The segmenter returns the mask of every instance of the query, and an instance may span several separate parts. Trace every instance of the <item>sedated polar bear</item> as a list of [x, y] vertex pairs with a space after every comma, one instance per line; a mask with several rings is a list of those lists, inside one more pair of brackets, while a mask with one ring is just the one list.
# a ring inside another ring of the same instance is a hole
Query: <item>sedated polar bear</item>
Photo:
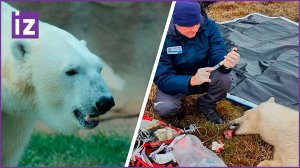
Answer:
[[[2, 72], [2, 85], [1, 89], [2, 93], [2, 129], [3, 145], [2, 157], [4, 166], [16, 166], [30, 137], [36, 122], [41, 119], [51, 127], [56, 130], [63, 133], [73, 133], [82, 128], [95, 128], [99, 123], [98, 116], [105, 113], [114, 106], [114, 100], [102, 77], [100, 76], [100, 72], [103, 66], [107, 66], [95, 55], [88, 50], [84, 41], [79, 41], [69, 33], [56, 27], [39, 21], [39, 39], [17, 40], [11, 38], [11, 12], [18, 11], [2, 1], [2, 5]], [[104, 75], [109, 76], [112, 80], [118, 78], [108, 66]]]
[[273, 160], [265, 160], [261, 162], [258, 166], [268, 167], [275, 166], [277, 167], [286, 166], [284, 167], [291, 166], [299, 167], [299, 112], [288, 108], [278, 104], [274, 102], [274, 98], [270, 98], [267, 102], [261, 103], [258, 107], [249, 110], [245, 112], [243, 116], [234, 120], [230, 122], [230, 129], [233, 129], [235, 135], [248, 134], [259, 134], [263, 140], [274, 146], [275, 150]]

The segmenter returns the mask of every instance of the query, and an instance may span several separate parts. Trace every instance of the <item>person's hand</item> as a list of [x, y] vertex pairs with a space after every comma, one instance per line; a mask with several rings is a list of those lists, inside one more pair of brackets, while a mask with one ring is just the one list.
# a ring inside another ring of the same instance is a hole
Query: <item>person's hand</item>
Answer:
[[191, 78], [190, 82], [191, 86], [201, 85], [202, 84], [206, 82], [211, 82], [211, 79], [209, 78], [211, 73], [213, 70], [213, 68], [209, 67], [205, 67], [207, 68], [202, 68], [198, 69], [197, 73]]
[[235, 46], [231, 51], [232, 52], [230, 52], [225, 56], [224, 63], [223, 65], [227, 68], [232, 68], [237, 64], [240, 59], [240, 55], [238, 54], [237, 49]]

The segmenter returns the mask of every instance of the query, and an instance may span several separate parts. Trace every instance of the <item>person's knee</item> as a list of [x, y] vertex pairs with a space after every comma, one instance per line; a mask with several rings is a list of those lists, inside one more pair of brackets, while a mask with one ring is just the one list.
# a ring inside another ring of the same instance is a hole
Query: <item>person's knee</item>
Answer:
[[158, 116], [162, 117], [163, 118], [167, 118], [171, 117], [175, 115], [179, 112], [180, 108], [181, 107], [175, 104], [176, 103], [168, 102], [160, 102], [158, 103], [154, 103], [154, 109]]
[[223, 74], [221, 85], [222, 88], [224, 88], [224, 90], [228, 91], [230, 89], [232, 82], [232, 78], [230, 74]]
[[228, 91], [230, 89], [232, 82], [232, 78], [230, 74], [225, 74], [218, 72], [216, 75], [215, 80], [217, 81], [215, 81], [219, 86], [219, 87], [223, 89], [221, 90]]

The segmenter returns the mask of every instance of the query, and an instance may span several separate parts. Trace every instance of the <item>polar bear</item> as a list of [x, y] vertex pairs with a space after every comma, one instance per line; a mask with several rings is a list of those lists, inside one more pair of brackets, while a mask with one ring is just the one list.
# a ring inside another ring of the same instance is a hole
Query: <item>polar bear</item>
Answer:
[[235, 135], [248, 134], [259, 134], [263, 140], [270, 144], [274, 146], [275, 150], [273, 160], [265, 160], [258, 164], [258, 166], [268, 167], [273, 166], [279, 167], [280, 166], [299, 166], [299, 113], [296, 111], [283, 106], [278, 104], [274, 102], [274, 98], [272, 97], [266, 102], [261, 103], [258, 107], [249, 110], [245, 112], [243, 116], [234, 120], [230, 122], [230, 129], [233, 129]]
[[[69, 33], [47, 23], [39, 22], [39, 39], [16, 40], [11, 38], [11, 13], [17, 10], [5, 3], [2, 2], [2, 54], [2, 67], [1, 71], [2, 85], [1, 89], [2, 97], [2, 129], [3, 145], [2, 157], [4, 166], [16, 166], [31, 135], [35, 124], [38, 120], [42, 120], [55, 130], [64, 133], [74, 133], [83, 128], [90, 129], [96, 127], [99, 123], [98, 116], [104, 114], [114, 106], [114, 100], [108, 88], [100, 74], [102, 68], [107, 65], [102, 62], [98, 57], [89, 51], [84, 41], [80, 41]], [[108, 68], [105, 75], [113, 79], [119, 79], [114, 74], [112, 70]], [[116, 84], [116, 89], [120, 89], [120, 85]]]

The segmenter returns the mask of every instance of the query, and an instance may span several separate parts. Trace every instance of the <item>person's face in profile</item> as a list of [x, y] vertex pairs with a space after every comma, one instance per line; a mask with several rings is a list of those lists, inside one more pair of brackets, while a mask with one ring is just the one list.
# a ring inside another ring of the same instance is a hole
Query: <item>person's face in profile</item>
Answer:
[[200, 27], [200, 24], [198, 24], [191, 26], [187, 27], [183, 26], [178, 26], [180, 25], [175, 24], [176, 29], [183, 35], [188, 38], [192, 38], [195, 37], [195, 36], [198, 31]]

